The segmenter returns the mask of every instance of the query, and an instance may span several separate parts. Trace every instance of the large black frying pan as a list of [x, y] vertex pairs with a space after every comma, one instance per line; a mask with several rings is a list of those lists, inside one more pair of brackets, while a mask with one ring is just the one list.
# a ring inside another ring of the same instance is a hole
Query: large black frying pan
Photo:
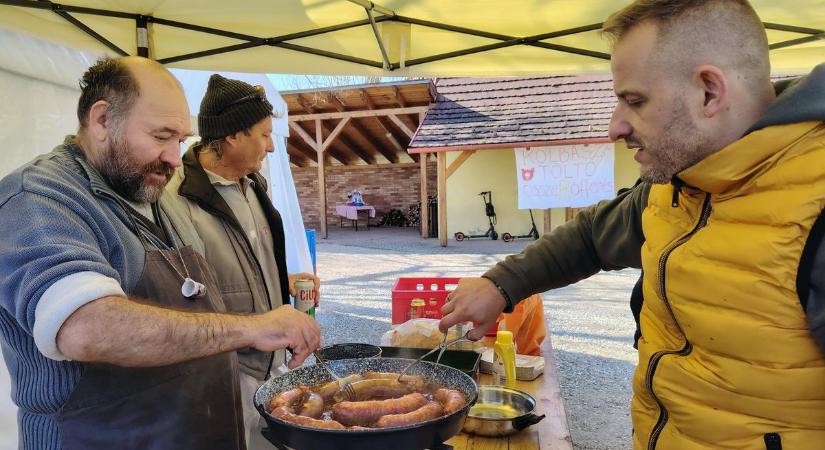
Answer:
[[[473, 379], [461, 371], [448, 366], [426, 362], [421, 362], [412, 367], [407, 373], [422, 375], [429, 381], [450, 389], [455, 389], [464, 393], [468, 401], [463, 408], [447, 416], [404, 427], [368, 430], [326, 430], [307, 427], [283, 421], [267, 414], [265, 407], [277, 393], [302, 385], [315, 385], [332, 381], [332, 377], [319, 365], [305, 366], [269, 380], [257, 390], [254, 400], [255, 406], [266, 420], [269, 429], [263, 433], [271, 442], [285, 445], [297, 450], [318, 450], [323, 449], [354, 450], [373, 449], [418, 450], [436, 447], [460, 431], [469, 409], [477, 400], [477, 386]], [[400, 372], [413, 360], [392, 358], [366, 358], [328, 361], [330, 368], [341, 377], [370, 371], [387, 372]]]

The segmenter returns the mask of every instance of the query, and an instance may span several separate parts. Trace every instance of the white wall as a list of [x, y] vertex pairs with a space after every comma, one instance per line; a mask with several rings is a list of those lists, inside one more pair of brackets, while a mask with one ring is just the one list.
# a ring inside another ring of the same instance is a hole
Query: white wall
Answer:
[[[518, 196], [514, 149], [501, 150], [482, 150], [474, 152], [450, 177], [447, 182], [448, 238], [452, 239], [455, 232], [461, 231], [467, 234], [480, 234], [485, 232], [489, 226], [482, 199], [478, 194], [483, 191], [491, 191], [498, 223], [495, 227], [500, 236], [505, 232], [515, 235], [525, 234], [531, 229], [530, 218], [527, 210], [519, 210], [517, 202]], [[533, 211], [538, 229], [542, 231], [543, 221], [543, 210], [537, 209]], [[461, 152], [449, 152], [447, 156], [447, 167], [457, 159]]]

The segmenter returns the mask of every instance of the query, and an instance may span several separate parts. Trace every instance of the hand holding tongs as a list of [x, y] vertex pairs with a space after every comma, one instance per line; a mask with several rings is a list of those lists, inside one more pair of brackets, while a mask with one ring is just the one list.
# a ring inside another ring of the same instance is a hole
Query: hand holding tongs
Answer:
[[439, 352], [437, 357], [435, 363], [438, 364], [444, 352], [448, 347], [465, 340], [469, 340], [468, 335], [472, 329], [470, 329], [461, 336], [447, 342], [447, 337], [448, 333], [444, 333], [440, 344], [411, 363], [404, 368], [397, 379], [400, 383], [401, 378], [408, 370], [408, 369], [421, 361], [426, 357], [437, 351]]

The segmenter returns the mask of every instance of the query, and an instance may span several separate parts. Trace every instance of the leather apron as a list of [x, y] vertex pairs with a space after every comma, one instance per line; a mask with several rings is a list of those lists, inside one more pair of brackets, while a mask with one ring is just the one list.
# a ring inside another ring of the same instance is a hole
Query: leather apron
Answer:
[[[98, 363], [82, 364], [82, 374], [79, 382], [57, 417], [62, 450], [245, 450], [238, 372], [239, 368], [235, 351], [166, 366], [130, 368]], [[147, 300], [151, 304], [181, 311], [225, 311], [215, 279], [205, 260], [189, 246], [179, 249], [151, 250], [144, 237], [138, 232], [146, 248], [144, 271], [131, 295]], [[184, 262], [191, 277], [207, 286], [204, 297], [189, 299], [180, 293], [182, 281], [171, 263], [180, 268]]]

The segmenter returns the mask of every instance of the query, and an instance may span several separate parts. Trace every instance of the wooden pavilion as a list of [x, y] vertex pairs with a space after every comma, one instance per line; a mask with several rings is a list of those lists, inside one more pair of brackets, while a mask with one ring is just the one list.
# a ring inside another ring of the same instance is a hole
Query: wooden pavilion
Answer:
[[[317, 166], [319, 193], [320, 237], [326, 238], [328, 234], [326, 219], [327, 203], [325, 169], [332, 165], [377, 165], [410, 162], [420, 163], [422, 205], [426, 205], [427, 189], [427, 155], [409, 154], [407, 149], [415, 132], [436, 96], [434, 84], [429, 80], [411, 80], [386, 83], [280, 92], [289, 109], [289, 123], [291, 134], [287, 146], [291, 164], [300, 167]], [[427, 208], [423, 207], [421, 212], [422, 235], [427, 236]]]

